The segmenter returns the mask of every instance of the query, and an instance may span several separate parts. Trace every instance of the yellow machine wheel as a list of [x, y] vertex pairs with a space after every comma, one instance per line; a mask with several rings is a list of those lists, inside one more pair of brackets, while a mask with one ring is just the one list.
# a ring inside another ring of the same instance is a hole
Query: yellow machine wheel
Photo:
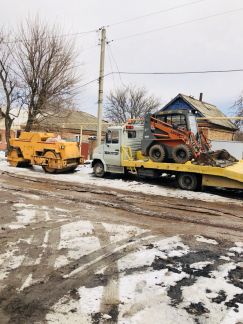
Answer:
[[52, 159], [56, 159], [56, 157], [55, 153], [51, 151], [47, 151], [46, 153], [45, 151], [44, 157], [48, 158], [48, 165], [46, 166], [42, 166], [42, 168], [43, 168], [45, 172], [50, 173], [56, 173], [57, 169], [53, 168], [50, 167], [49, 159], [52, 158]]
[[19, 161], [15, 161], [19, 158], [17, 149], [12, 149], [8, 154], [8, 158], [7, 156], [9, 164], [14, 167], [18, 167], [20, 163]]

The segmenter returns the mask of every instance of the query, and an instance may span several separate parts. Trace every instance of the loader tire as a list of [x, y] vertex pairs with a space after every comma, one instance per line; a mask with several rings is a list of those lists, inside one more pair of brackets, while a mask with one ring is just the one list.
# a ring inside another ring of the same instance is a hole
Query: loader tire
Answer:
[[196, 175], [192, 173], [179, 173], [179, 174], [177, 177], [177, 182], [180, 188], [184, 190], [194, 191], [197, 190], [200, 185], [199, 186], [199, 181], [197, 175]]
[[101, 178], [105, 176], [105, 171], [104, 166], [102, 162], [96, 162], [93, 168], [93, 169], [95, 176]]
[[154, 162], [163, 162], [165, 158], [165, 151], [163, 146], [159, 144], [156, 144], [152, 146], [151, 147], [149, 150], [149, 155], [150, 159]]
[[188, 146], [182, 144], [177, 146], [172, 150], [172, 158], [175, 163], [178, 163], [183, 164], [192, 159], [192, 153]]

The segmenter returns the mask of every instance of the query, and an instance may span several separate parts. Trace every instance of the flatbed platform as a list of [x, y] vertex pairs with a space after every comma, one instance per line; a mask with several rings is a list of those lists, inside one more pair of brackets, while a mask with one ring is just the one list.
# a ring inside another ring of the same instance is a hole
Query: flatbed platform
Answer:
[[136, 158], [132, 158], [128, 151], [124, 153], [122, 159], [122, 166], [129, 169], [146, 169], [159, 170], [175, 174], [182, 173], [198, 174], [201, 178], [201, 186], [207, 186], [220, 187], [236, 189], [243, 189], [243, 160], [240, 161], [230, 166], [224, 167], [218, 167], [198, 165], [194, 164], [190, 161], [184, 164], [170, 163], [163, 163], [154, 162], [149, 159], [141, 154], [141, 152], [136, 152]]

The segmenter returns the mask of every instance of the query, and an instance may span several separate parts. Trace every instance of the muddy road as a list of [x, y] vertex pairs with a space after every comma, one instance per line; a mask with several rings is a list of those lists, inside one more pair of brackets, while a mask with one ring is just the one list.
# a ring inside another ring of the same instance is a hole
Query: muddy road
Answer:
[[11, 174], [2, 171], [0, 182], [0, 217], [1, 221], [0, 234], [0, 323], [173, 323], [240, 323], [243, 319], [242, 269], [243, 205], [232, 203], [209, 202], [147, 195], [140, 193], [129, 192], [129, 183], [126, 191], [70, 183]]

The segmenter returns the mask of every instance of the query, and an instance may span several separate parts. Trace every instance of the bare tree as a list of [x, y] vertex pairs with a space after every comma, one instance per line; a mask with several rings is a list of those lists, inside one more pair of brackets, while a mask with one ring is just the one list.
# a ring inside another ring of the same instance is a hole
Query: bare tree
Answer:
[[[243, 92], [235, 102], [233, 106], [233, 112], [236, 117], [242, 117], [243, 119]], [[243, 139], [243, 120], [235, 120], [235, 124], [238, 128], [238, 130], [235, 134], [234, 139], [238, 141], [242, 141]]]
[[125, 88], [115, 90], [114, 92], [110, 92], [109, 96], [107, 97], [107, 101], [105, 105], [105, 117], [111, 121], [117, 123], [125, 123], [129, 118], [134, 119], [139, 118], [143, 118], [145, 114], [153, 111], [157, 109], [160, 105], [160, 101], [156, 98], [154, 96], [150, 96], [145, 88], [138, 88], [134, 86], [130, 86]]
[[[236, 117], [243, 117], [243, 92], [235, 102], [233, 107], [233, 111]], [[242, 126], [243, 124], [243, 120], [236, 120], [235, 123], [238, 127]]]
[[8, 43], [8, 36], [4, 34], [4, 29], [0, 33], [0, 81], [1, 85], [0, 90], [0, 117], [5, 119], [5, 134], [7, 145], [7, 149], [10, 150], [10, 145], [9, 141], [11, 132], [11, 129], [14, 119], [20, 114], [13, 110], [15, 109], [14, 104], [19, 98], [18, 85], [18, 81], [15, 74], [13, 70], [13, 62], [12, 49]]
[[74, 42], [60, 36], [60, 30], [55, 26], [51, 29], [37, 18], [34, 21], [28, 20], [25, 25], [22, 25], [20, 31], [20, 41], [18, 45], [16, 57], [15, 57], [19, 72], [23, 80], [24, 85], [23, 100], [27, 108], [28, 113], [28, 117], [25, 130], [30, 131], [33, 127], [33, 125], [51, 116], [57, 116], [60, 112], [59, 108], [69, 104], [75, 95], [75, 88], [78, 81], [78, 78], [75, 72], [75, 60], [76, 56], [74, 46]]

